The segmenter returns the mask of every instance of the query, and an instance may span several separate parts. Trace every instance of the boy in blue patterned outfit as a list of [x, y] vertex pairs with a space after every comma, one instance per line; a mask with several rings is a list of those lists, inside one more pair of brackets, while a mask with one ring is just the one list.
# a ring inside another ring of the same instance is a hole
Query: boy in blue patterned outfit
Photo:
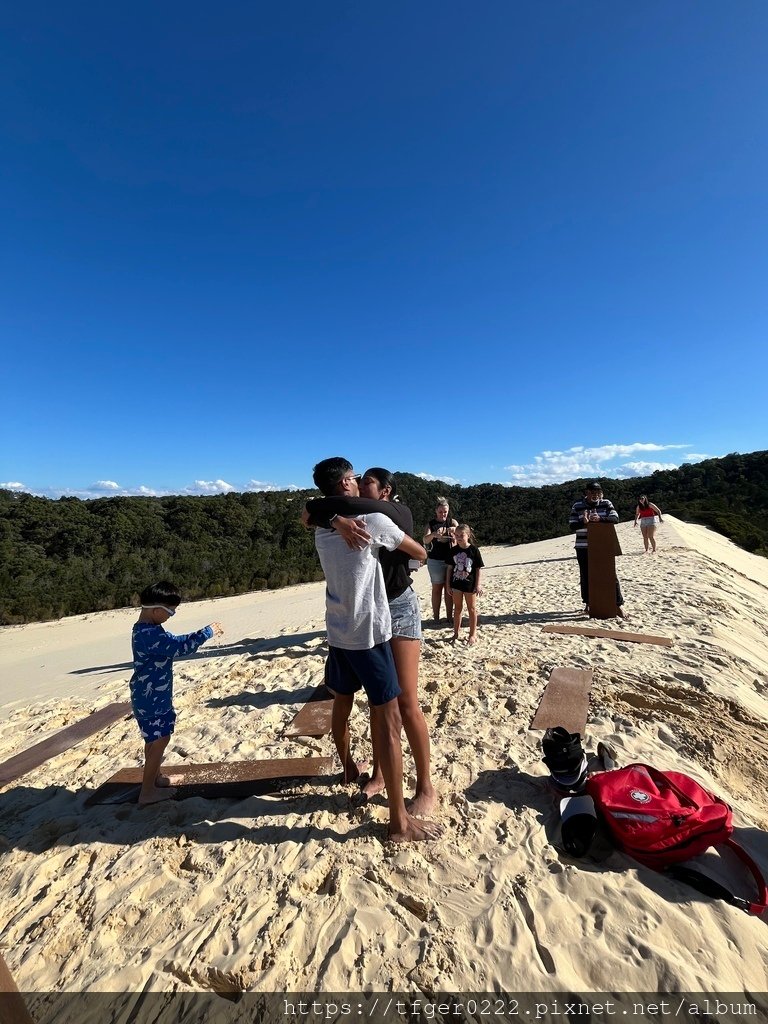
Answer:
[[175, 614], [181, 598], [174, 584], [163, 581], [145, 588], [140, 595], [142, 610], [132, 632], [134, 671], [130, 681], [130, 692], [132, 709], [145, 744], [145, 762], [142, 785], [138, 800], [140, 806], [171, 798], [175, 792], [168, 777], [159, 773], [163, 756], [174, 728], [176, 713], [173, 707], [173, 659], [178, 656], [193, 653], [207, 640], [224, 632], [218, 621], [186, 635], [174, 635], [166, 632], [162, 625]]

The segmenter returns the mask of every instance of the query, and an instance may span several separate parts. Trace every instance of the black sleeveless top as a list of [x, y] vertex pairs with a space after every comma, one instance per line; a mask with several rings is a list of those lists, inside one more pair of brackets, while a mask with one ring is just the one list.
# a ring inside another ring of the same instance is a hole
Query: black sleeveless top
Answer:
[[[444, 561], [450, 552], [454, 542], [448, 535], [445, 540], [432, 539], [431, 546], [428, 555], [429, 559]], [[439, 528], [447, 527], [451, 527], [451, 520], [439, 521], [435, 519], [429, 521], [429, 532], [433, 532]]]

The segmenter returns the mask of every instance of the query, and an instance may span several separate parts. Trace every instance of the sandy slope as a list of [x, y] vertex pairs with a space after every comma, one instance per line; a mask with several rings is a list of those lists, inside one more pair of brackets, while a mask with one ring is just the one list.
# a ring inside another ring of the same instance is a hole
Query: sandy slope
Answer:
[[[611, 738], [624, 764], [635, 759], [685, 770], [732, 801], [741, 838], [768, 874], [768, 714], [768, 576], [765, 563], [702, 529], [672, 522], [660, 531], [658, 556], [641, 556], [641, 539], [628, 523], [618, 528], [626, 554], [618, 563], [631, 617], [625, 628], [671, 636], [672, 649], [541, 633], [545, 623], [579, 621], [578, 576], [570, 537], [516, 548], [489, 549], [480, 643], [474, 650], [446, 645], [447, 630], [426, 629], [421, 683], [447, 837], [437, 843], [403, 849], [384, 844], [386, 806], [353, 809], [345, 788], [300, 786], [278, 797], [254, 797], [239, 802], [192, 800], [141, 810], [134, 806], [83, 808], [81, 789], [94, 787], [118, 766], [139, 763], [139, 741], [133, 722], [118, 723], [0, 792], [0, 947], [20, 986], [29, 989], [359, 990], [376, 989], [735, 991], [766, 989], [767, 923], [711, 901], [602, 847], [582, 863], [559, 852], [556, 806], [540, 758], [540, 735], [527, 729], [553, 666], [592, 666], [595, 677], [586, 745]], [[288, 741], [282, 731], [322, 675], [322, 584], [189, 606], [173, 623], [179, 632], [218, 617], [228, 628], [226, 642], [176, 666], [178, 723], [168, 760], [213, 760], [331, 753], [331, 739]], [[1, 759], [111, 700], [125, 698], [131, 611], [1, 631]], [[365, 713], [360, 704], [352, 721], [364, 754]], [[425, 598], [430, 584], [422, 570], [417, 587]]]

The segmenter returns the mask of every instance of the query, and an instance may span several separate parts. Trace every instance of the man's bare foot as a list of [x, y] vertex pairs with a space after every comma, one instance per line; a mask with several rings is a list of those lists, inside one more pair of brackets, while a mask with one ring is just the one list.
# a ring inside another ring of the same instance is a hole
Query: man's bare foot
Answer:
[[626, 614], [623, 609], [622, 607], [618, 607], [617, 614], [618, 617], [623, 619], [627, 618]]
[[155, 787], [164, 788], [181, 784], [183, 781], [183, 775], [174, 775], [170, 776], [163, 774], [158, 774], [155, 781]]
[[408, 815], [405, 830], [395, 833], [389, 831], [388, 840], [394, 843], [402, 843], [435, 840], [440, 838], [444, 831], [443, 826], [437, 823], [421, 820]]
[[437, 796], [434, 790], [430, 789], [429, 791], [417, 794], [411, 799], [406, 801], [407, 810], [410, 815], [416, 816], [427, 815], [431, 814], [437, 804]]
[[175, 787], [171, 786], [167, 786], [163, 788], [155, 788], [147, 794], [141, 793], [138, 800], [138, 806], [146, 806], [171, 799], [175, 796], [177, 791]]

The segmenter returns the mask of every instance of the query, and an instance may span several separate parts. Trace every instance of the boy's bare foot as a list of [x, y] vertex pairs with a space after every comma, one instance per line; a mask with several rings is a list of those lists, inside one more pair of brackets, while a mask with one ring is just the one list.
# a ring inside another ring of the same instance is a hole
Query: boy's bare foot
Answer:
[[165, 801], [171, 799], [175, 796], [177, 791], [175, 787], [171, 786], [167, 786], [163, 788], [155, 787], [150, 793], [146, 794], [141, 793], [138, 800], [138, 805], [144, 807], [159, 802]]
[[155, 787], [164, 788], [181, 784], [183, 780], [183, 775], [174, 775], [170, 776], [163, 774], [158, 774], [155, 781]]
[[389, 832], [388, 837], [389, 841], [396, 843], [415, 842], [433, 840], [440, 838], [444, 831], [443, 826], [437, 823], [421, 820], [408, 815], [406, 827], [404, 831], [396, 833]]
[[418, 816], [431, 814], [437, 804], [437, 796], [434, 789], [417, 794], [411, 799], [406, 801], [406, 805], [409, 815]]

